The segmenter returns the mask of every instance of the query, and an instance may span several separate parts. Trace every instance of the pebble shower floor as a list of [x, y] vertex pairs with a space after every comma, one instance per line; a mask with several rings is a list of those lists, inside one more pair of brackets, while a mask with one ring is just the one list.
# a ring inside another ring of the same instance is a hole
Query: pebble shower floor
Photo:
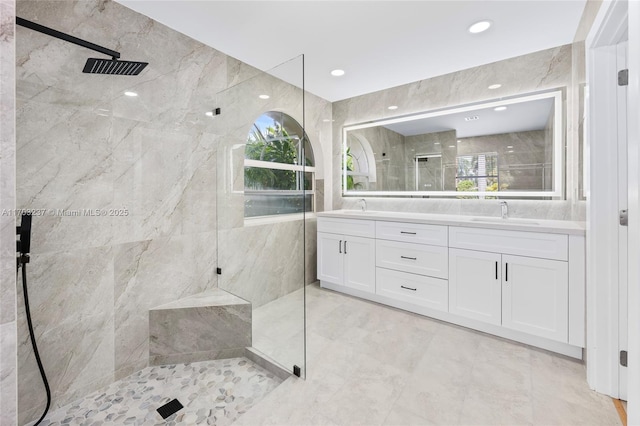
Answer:
[[[40, 425], [47, 426], [79, 425], [88, 426], [111, 425], [213, 425], [224, 426], [229, 425], [280, 384], [282, 380], [245, 358], [233, 358], [229, 359], [172, 365], [149, 367], [111, 384], [106, 388], [49, 413]], [[156, 410], [176, 397], [184, 407], [176, 413], [164, 420]]]

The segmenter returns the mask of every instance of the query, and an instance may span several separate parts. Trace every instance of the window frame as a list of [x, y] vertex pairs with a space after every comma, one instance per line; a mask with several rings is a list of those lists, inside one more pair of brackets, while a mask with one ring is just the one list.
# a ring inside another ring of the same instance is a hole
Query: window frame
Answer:
[[[281, 170], [292, 171], [296, 173], [296, 189], [248, 189], [246, 186], [246, 180], [243, 186], [243, 194], [252, 195], [264, 195], [268, 196], [289, 195], [299, 195], [304, 199], [306, 195], [311, 195], [311, 210], [304, 210], [299, 212], [270, 214], [255, 216], [246, 216], [246, 203], [244, 209], [244, 220], [264, 221], [268, 218], [278, 222], [277, 218], [287, 218], [287, 220], [296, 215], [302, 215], [316, 212], [316, 202], [315, 198], [316, 190], [316, 184], [315, 179], [316, 169], [315, 164], [311, 166], [307, 166], [303, 164], [292, 164], [250, 159], [246, 158], [247, 141], [245, 145], [245, 156], [243, 166], [243, 175], [247, 168], [256, 168], [272, 170]], [[247, 135], [255, 134], [254, 127], [265, 141], [270, 142], [277, 140], [279, 138], [266, 139], [256, 124], [260, 118], [269, 113], [277, 113], [286, 116], [297, 124], [302, 130], [302, 137], [297, 137], [298, 143], [296, 158], [304, 160], [306, 158], [305, 145], [307, 142], [311, 150], [311, 157], [314, 163], [315, 163], [315, 156], [311, 142], [303, 127], [292, 116], [280, 111], [268, 111], [261, 114], [252, 124], [252, 128]], [[310, 181], [311, 185], [311, 189], [304, 189], [304, 177], [307, 172], [311, 174]], [[286, 130], [284, 126], [284, 120], [279, 121], [273, 120], [279, 124]], [[294, 137], [290, 137], [287, 139], [294, 139]]]

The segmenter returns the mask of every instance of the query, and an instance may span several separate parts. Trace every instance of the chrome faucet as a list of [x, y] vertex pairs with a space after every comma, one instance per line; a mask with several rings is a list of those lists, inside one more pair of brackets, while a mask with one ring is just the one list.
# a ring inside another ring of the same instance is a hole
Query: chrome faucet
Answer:
[[359, 202], [361, 202], [361, 211], [365, 212], [367, 208], [367, 204], [365, 199], [360, 199]]
[[502, 201], [500, 202], [501, 212], [501, 218], [504, 219], [508, 219], [508, 205], [506, 201]]

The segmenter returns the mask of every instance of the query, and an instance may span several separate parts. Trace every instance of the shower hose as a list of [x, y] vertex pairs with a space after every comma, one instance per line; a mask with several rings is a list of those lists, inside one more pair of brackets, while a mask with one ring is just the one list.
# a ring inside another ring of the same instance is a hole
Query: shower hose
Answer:
[[37, 422], [34, 423], [34, 426], [39, 425], [45, 417], [49, 409], [51, 402], [51, 393], [48, 381], [44, 370], [35, 339], [32, 323], [28, 298], [27, 285], [26, 264], [22, 262], [22, 279], [25, 308], [29, 332], [34, 353], [41, 376], [45, 387], [47, 398], [47, 403], [44, 412]]

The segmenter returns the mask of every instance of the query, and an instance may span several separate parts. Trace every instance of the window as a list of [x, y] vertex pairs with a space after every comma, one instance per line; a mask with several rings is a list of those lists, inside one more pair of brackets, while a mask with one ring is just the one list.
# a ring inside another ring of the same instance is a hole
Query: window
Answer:
[[498, 154], [494, 152], [492, 153], [486, 153], [470, 155], [456, 156], [456, 191], [498, 191], [499, 187], [498, 165]]
[[315, 178], [314, 156], [310, 143], [302, 127], [295, 119], [281, 112], [270, 111], [263, 114], [256, 121], [249, 132], [245, 149], [244, 172], [245, 217], [267, 216], [300, 213], [314, 210]]

